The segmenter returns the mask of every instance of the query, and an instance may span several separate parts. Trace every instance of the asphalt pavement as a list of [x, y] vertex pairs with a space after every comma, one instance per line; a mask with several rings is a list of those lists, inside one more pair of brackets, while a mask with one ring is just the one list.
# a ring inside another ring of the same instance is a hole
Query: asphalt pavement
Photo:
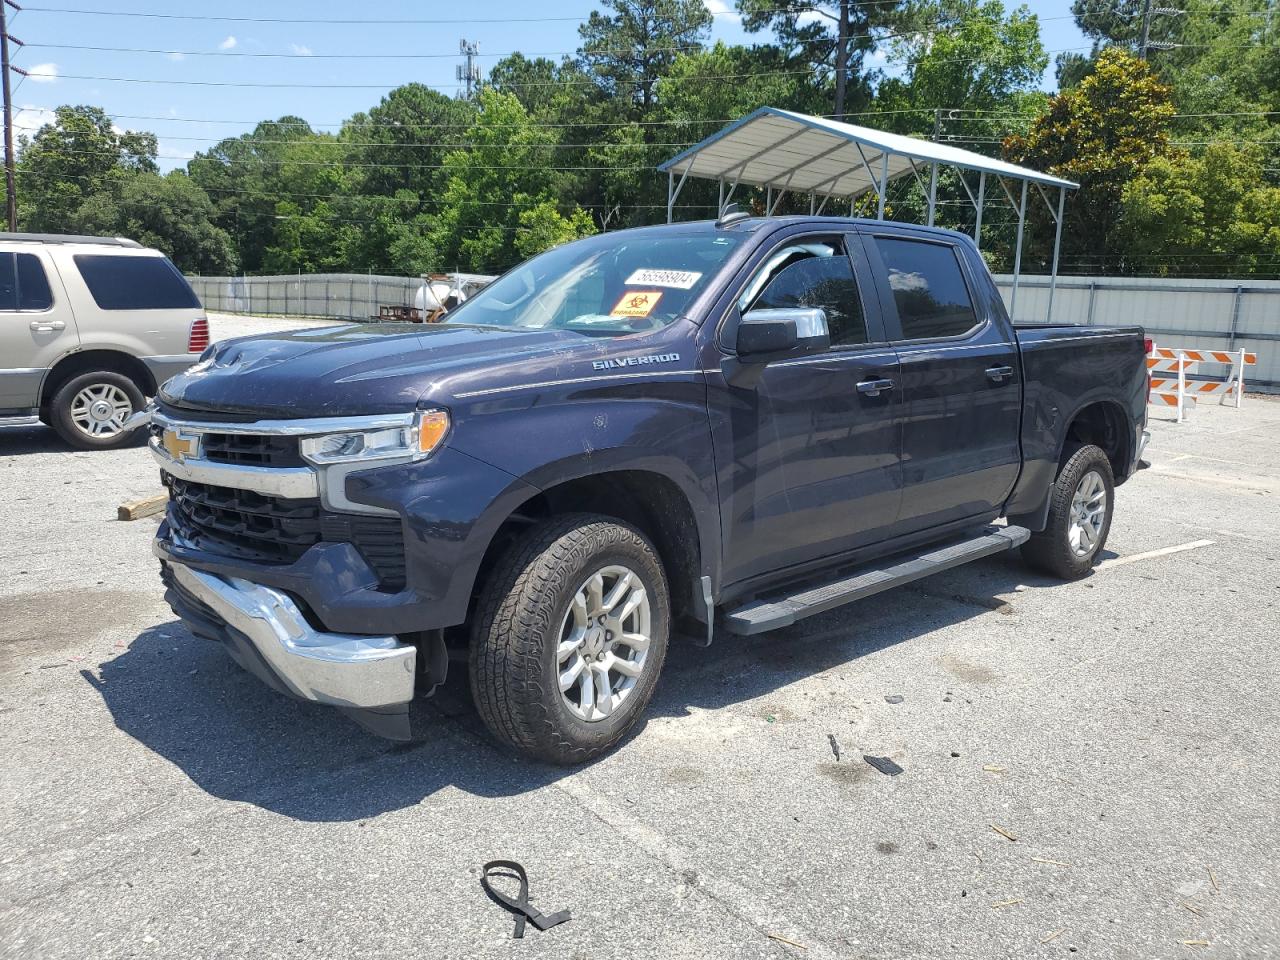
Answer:
[[[1280, 737], [1280, 574], [1280, 400], [1249, 396], [1241, 410], [1202, 405], [1185, 425], [1154, 420], [1151, 465], [1120, 490], [1105, 563], [1084, 581], [1063, 585], [1028, 572], [1014, 555], [994, 557], [754, 639], [718, 636], [710, 649], [674, 646], [646, 722], [619, 750], [587, 767], [565, 771], [516, 759], [491, 746], [467, 700], [463, 669], [422, 713], [427, 736], [405, 747], [372, 738], [338, 713], [270, 693], [211, 644], [193, 639], [165, 606], [149, 544], [157, 521], [116, 522], [115, 506], [159, 491], [157, 469], [143, 450], [70, 453], [45, 429], [0, 430], [0, 796], [0, 958], [146, 957], [897, 958], [933, 957], [1260, 958], [1280, 956], [1280, 779], [1274, 770]], [[497, 857], [524, 863], [538, 910], [571, 910], [571, 921], [513, 942], [511, 917], [484, 897], [479, 865]], [[903, 772], [881, 774], [863, 756], [891, 758]], [[214, 317], [215, 337], [247, 322]]]

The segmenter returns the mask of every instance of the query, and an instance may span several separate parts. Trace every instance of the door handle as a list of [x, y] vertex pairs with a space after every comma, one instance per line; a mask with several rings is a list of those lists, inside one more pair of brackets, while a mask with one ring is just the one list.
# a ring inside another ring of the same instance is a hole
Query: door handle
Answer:
[[65, 322], [58, 320], [52, 321], [31, 321], [29, 325], [30, 329], [35, 332], [45, 333], [64, 330], [65, 328]]
[[985, 371], [987, 378], [998, 384], [1002, 383], [1007, 379], [1012, 377], [1014, 372], [1013, 367], [1004, 365], [987, 368]]
[[884, 391], [892, 390], [895, 382], [891, 379], [874, 379], [857, 382], [856, 387], [858, 392], [870, 397], [877, 397]]

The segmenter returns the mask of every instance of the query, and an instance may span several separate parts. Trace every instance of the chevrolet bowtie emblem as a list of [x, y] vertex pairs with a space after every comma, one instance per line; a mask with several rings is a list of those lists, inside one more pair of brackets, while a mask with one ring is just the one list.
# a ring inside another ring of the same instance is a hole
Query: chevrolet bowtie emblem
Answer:
[[199, 456], [199, 435], [184, 434], [178, 430], [170, 429], [164, 429], [161, 439], [162, 446], [173, 460], [181, 461], [189, 457], [194, 458]]

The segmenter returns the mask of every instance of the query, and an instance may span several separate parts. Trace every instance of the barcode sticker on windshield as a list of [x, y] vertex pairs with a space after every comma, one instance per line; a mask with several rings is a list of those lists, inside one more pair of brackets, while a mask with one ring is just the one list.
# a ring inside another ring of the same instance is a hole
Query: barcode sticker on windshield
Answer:
[[638, 269], [629, 276], [624, 282], [627, 286], [656, 286], [689, 290], [702, 276], [701, 272], [674, 270], [650, 269]]

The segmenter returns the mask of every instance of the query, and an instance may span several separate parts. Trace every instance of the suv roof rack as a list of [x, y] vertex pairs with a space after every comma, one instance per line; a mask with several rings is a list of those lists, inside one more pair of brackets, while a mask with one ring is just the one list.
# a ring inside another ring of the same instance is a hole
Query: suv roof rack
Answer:
[[80, 243], [94, 244], [136, 248], [142, 248], [141, 244], [131, 239], [119, 237], [103, 237], [79, 235], [70, 235], [14, 232], [0, 232], [0, 241], [19, 241], [45, 243], [49, 244]]

